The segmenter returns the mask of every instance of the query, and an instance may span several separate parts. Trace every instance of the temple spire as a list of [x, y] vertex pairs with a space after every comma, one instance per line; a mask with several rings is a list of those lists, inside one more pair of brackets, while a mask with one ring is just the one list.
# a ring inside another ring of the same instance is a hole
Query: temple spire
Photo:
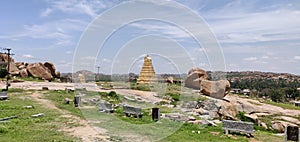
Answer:
[[140, 84], [146, 84], [154, 82], [155, 78], [155, 72], [152, 64], [152, 60], [150, 56], [147, 54], [144, 58], [144, 62], [142, 68], [142, 69], [137, 80], [137, 83]]

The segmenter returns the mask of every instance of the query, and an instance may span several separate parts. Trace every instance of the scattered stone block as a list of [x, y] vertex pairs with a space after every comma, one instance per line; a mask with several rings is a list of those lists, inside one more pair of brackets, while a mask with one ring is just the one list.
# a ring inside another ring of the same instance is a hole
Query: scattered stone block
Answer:
[[229, 131], [242, 132], [249, 134], [250, 134], [250, 137], [254, 132], [254, 127], [252, 122], [235, 121], [228, 120], [224, 120], [222, 121], [223, 125], [223, 130], [225, 130], [227, 135], [229, 134]]
[[75, 107], [78, 107], [80, 104], [81, 97], [79, 96], [75, 96], [74, 99], [74, 103]]
[[47, 87], [42, 87], [42, 90], [49, 90], [49, 88]]
[[5, 100], [10, 98], [7, 96], [7, 92], [0, 92], [0, 100]]
[[141, 108], [137, 108], [132, 106], [123, 105], [123, 112], [125, 116], [129, 117], [133, 115], [134, 117], [141, 118], [143, 114], [142, 111], [142, 109]]
[[9, 116], [11, 117], [0, 118], [0, 122], [3, 121], [7, 121], [11, 119], [17, 118], [17, 116]]
[[65, 98], [64, 101], [65, 104], [69, 104], [71, 101], [71, 99], [67, 98]]
[[101, 112], [113, 113], [114, 111], [112, 107], [112, 104], [109, 103], [104, 101], [102, 101], [98, 103], [98, 110]]
[[28, 109], [32, 109], [34, 107], [32, 106], [24, 106], [24, 108]]
[[160, 119], [160, 108], [152, 108], [152, 120], [155, 121], [159, 121]]
[[31, 115], [31, 117], [35, 118], [44, 116], [44, 113], [38, 113], [40, 114]]
[[295, 141], [299, 141], [300, 137], [300, 128], [297, 126], [289, 126], [285, 127], [285, 129], [284, 142], [287, 142], [288, 140]]

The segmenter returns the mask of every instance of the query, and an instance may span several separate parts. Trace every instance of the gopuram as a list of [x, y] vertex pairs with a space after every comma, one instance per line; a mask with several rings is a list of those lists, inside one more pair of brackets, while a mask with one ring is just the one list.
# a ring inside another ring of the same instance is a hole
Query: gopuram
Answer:
[[141, 71], [137, 80], [137, 84], [147, 84], [152, 83], [156, 81], [154, 68], [153, 68], [151, 56], [150, 58], [149, 55], [147, 55], [144, 57], [144, 61]]

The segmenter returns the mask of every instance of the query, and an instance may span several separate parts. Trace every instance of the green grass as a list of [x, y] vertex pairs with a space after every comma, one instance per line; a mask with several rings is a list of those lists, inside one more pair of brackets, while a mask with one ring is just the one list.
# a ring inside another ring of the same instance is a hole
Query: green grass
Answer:
[[300, 107], [297, 107], [291, 104], [279, 103], [271, 101], [264, 101], [264, 103], [276, 106], [281, 107], [285, 109], [300, 110]]
[[[202, 127], [201, 125], [197, 125], [193, 124], [185, 123], [180, 129], [173, 134], [162, 140], [159, 142], [171, 142], [175, 141], [186, 142], [216, 142], [220, 141], [225, 142], [246, 142], [248, 141], [246, 137], [242, 135], [234, 135], [234, 138], [231, 138], [224, 134], [222, 129], [221, 126], [215, 127], [208, 126], [206, 127]], [[200, 131], [200, 134], [198, 134], [198, 131]], [[211, 133], [216, 133], [218, 134], [213, 134]], [[194, 134], [193, 132], [194, 130]]]
[[20, 78], [22, 77], [18, 77], [15, 79], [26, 81], [40, 82], [45, 82], [45, 80], [41, 79], [42, 78], [30, 77], [24, 77]]
[[[64, 104], [64, 98], [68, 98], [73, 99], [75, 94], [72, 92], [67, 94], [65, 91], [42, 91], [45, 98], [50, 100], [60, 109], [68, 111], [73, 115], [90, 120], [95, 120], [94, 125], [108, 130], [110, 135], [110, 140], [115, 141], [129, 141], [134, 138], [135, 139], [147, 137], [153, 141], [168, 142], [180, 141], [181, 142], [192, 142], [223, 141], [227, 142], [236, 141], [244, 142], [253, 140], [277, 142], [283, 140], [283, 137], [276, 136], [272, 135], [272, 131], [269, 131], [255, 127], [254, 138], [248, 139], [244, 134], [234, 133], [230, 136], [224, 135], [221, 124], [216, 127], [209, 126], [205, 127], [201, 125], [190, 124], [172, 121], [167, 119], [163, 119], [158, 122], [153, 122], [151, 119], [150, 109], [143, 109], [143, 117], [141, 118], [127, 117], [123, 116], [122, 107], [120, 107], [112, 114], [102, 113], [98, 112], [97, 108], [87, 108], [83, 109], [75, 108], [73, 103], [68, 104]], [[77, 126], [76, 122], [73, 124], [65, 118], [61, 118], [59, 113], [53, 110], [45, 108], [30, 99], [23, 90], [15, 89], [11, 89], [12, 94], [10, 100], [6, 101], [0, 101], [0, 118], [16, 115], [19, 117], [7, 123], [0, 123], [0, 141], [18, 142], [19, 141], [31, 142], [40, 141], [76, 141], [77, 139], [66, 135], [62, 132], [57, 131], [62, 124], [68, 124], [69, 127]], [[112, 92], [111, 93], [95, 92], [86, 92], [86, 97], [120, 98], [121, 96]], [[167, 113], [176, 111], [176, 110], [158, 105], [152, 106], [161, 108], [161, 113]], [[267, 116], [260, 119], [262, 122], [270, 122], [275, 116]], [[45, 113], [45, 117], [35, 118], [31, 118], [30, 116], [38, 113]], [[26, 109], [23, 107], [29, 105], [35, 107], [32, 109]], [[201, 134], [197, 134], [199, 130]], [[241, 119], [243, 115], [241, 114]]]
[[72, 100], [74, 99], [74, 92], [66, 93], [66, 91], [56, 91], [53, 90], [44, 92], [44, 94], [45, 98], [51, 100], [55, 105], [57, 107], [60, 109], [66, 110], [70, 112], [73, 115], [77, 116], [81, 118], [85, 118], [84, 117], [82, 114], [80, 109], [76, 107], [75, 109], [73, 101], [69, 104], [65, 104], [64, 101], [65, 98], [68, 98]]
[[[75, 141], [76, 139], [66, 135], [62, 132], [57, 131], [61, 125], [58, 123], [64, 123], [69, 121], [65, 119], [58, 116], [61, 115], [52, 110], [43, 107], [39, 104], [33, 101], [27, 97], [22, 93], [15, 93], [12, 95], [10, 95], [10, 100], [4, 101], [0, 101], [0, 118], [12, 116], [18, 116], [18, 118], [12, 119], [8, 122], [4, 123], [0, 123], [0, 141], [7, 142], [33, 142], [46, 141], [44, 142], [53, 141]], [[32, 114], [44, 113], [45, 115], [43, 117], [35, 118], [31, 118]], [[29, 105], [34, 107], [31, 109], [27, 109], [23, 106], [29, 106]]]

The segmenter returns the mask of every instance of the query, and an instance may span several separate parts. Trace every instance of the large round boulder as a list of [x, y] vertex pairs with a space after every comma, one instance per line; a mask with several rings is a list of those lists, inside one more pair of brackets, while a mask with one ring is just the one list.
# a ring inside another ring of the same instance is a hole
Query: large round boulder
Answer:
[[230, 89], [230, 84], [228, 80], [211, 81], [207, 80], [202, 80], [200, 84], [200, 93], [203, 93], [201, 94], [206, 95], [214, 98], [221, 99], [223, 98], [229, 93]]
[[191, 88], [196, 89], [200, 89], [200, 86], [201, 80], [208, 80], [209, 78], [206, 72], [203, 70], [199, 68], [191, 68], [193, 69], [189, 70], [187, 78], [185, 80], [185, 86]]
[[41, 63], [35, 63], [33, 64], [29, 64], [27, 67], [28, 73], [34, 77], [41, 78], [46, 80], [51, 81], [53, 77], [47, 68]]
[[20, 76], [23, 77], [28, 77], [28, 74], [27, 69], [23, 69], [21, 70], [20, 71]]
[[55, 74], [56, 70], [56, 69], [53, 63], [49, 62], [45, 62], [44, 65], [49, 71], [53, 77], [56, 77], [56, 72]]

